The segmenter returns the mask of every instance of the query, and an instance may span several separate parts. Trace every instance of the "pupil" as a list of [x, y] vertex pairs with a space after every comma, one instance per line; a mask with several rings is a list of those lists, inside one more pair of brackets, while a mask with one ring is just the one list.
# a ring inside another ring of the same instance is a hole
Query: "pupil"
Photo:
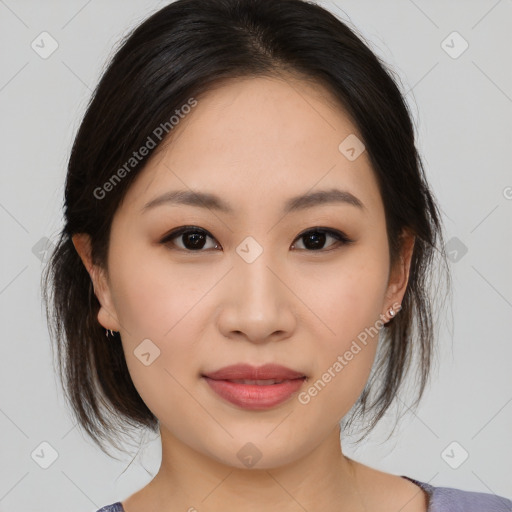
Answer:
[[313, 242], [311, 245], [307, 242], [304, 245], [309, 248], [317, 249], [317, 248], [322, 246], [325, 242], [325, 233], [317, 232], [307, 235], [306, 236], [306, 241], [308, 241], [308, 240]]
[[[192, 241], [191, 246], [193, 248], [197, 249], [201, 249], [204, 244], [204, 238], [205, 238], [203, 234], [194, 233], [190, 233], [185, 235], [186, 239]], [[186, 242], [185, 245], [187, 245]], [[202, 244], [200, 243], [203, 242]]]

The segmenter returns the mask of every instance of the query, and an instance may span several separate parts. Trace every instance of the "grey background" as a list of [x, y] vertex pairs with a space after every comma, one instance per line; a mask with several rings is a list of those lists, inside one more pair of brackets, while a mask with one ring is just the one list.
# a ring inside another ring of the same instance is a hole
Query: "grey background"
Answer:
[[[446, 323], [440, 326], [441, 346], [437, 372], [418, 411], [405, 416], [395, 434], [386, 443], [389, 421], [385, 419], [362, 447], [344, 445], [345, 453], [370, 466], [396, 474], [409, 476], [438, 485], [494, 493], [512, 498], [512, 386], [511, 382], [512, 244], [512, 177], [510, 161], [512, 98], [511, 50], [512, 0], [448, 1], [356, 1], [318, 2], [353, 25], [397, 74], [412, 110], [428, 177], [441, 205], [453, 261], [454, 301]], [[146, 484], [159, 466], [159, 447], [157, 439], [127, 468], [135, 453], [118, 462], [107, 457], [77, 430], [65, 408], [62, 393], [52, 367], [50, 345], [39, 288], [46, 239], [55, 240], [61, 225], [62, 196], [68, 154], [87, 102], [105, 64], [122, 35], [167, 2], [124, 0], [57, 1], [0, 0], [0, 39], [1, 46], [0, 91], [2, 158], [0, 197], [0, 221], [2, 240], [0, 275], [0, 302], [3, 356], [0, 361], [0, 511], [66, 510], [91, 511], [124, 498]], [[31, 48], [45, 30], [58, 42], [58, 49], [45, 60]], [[448, 36], [456, 30], [470, 46], [455, 59], [444, 50], [459, 53], [463, 40]], [[59, 457], [46, 469], [42, 468], [54, 449]], [[450, 466], [460, 463], [464, 449], [470, 456], [456, 469]]]

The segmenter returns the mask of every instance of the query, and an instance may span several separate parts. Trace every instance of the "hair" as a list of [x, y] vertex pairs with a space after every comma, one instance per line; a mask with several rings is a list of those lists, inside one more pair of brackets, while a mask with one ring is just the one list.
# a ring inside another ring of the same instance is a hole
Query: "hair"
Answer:
[[[380, 333], [378, 350], [368, 382], [352, 409], [348, 427], [357, 419], [365, 420], [363, 440], [379, 421], [398, 395], [415, 355], [416, 399], [409, 407], [418, 406], [431, 372], [435, 340], [434, 303], [440, 282], [433, 279], [436, 255], [447, 268], [439, 209], [427, 183], [416, 145], [411, 115], [391, 72], [356, 31], [317, 4], [303, 0], [177, 0], [150, 16], [121, 41], [92, 96], [71, 149], [65, 186], [64, 225], [43, 274], [43, 292], [49, 329], [57, 353], [59, 374], [66, 398], [80, 427], [105, 451], [103, 440], [117, 447], [116, 438], [127, 432], [126, 426], [158, 432], [159, 421], [144, 403], [132, 382], [124, 356], [119, 333], [107, 340], [97, 317], [100, 306], [89, 275], [72, 242], [72, 235], [86, 232], [91, 238], [91, 256], [93, 263], [106, 270], [111, 222], [133, 180], [166, 139], [155, 136], [157, 127], [167, 127], [176, 110], [230, 79], [258, 77], [298, 78], [320, 86], [329, 91], [360, 132], [377, 181], [384, 205], [391, 266], [398, 262], [404, 231], [415, 236], [408, 283], [400, 311]], [[120, 172], [138, 149], [147, 146], [148, 136], [158, 141], [128, 172]], [[97, 193], [107, 182], [112, 183], [107, 192]], [[123, 179], [112, 181], [115, 174]]]

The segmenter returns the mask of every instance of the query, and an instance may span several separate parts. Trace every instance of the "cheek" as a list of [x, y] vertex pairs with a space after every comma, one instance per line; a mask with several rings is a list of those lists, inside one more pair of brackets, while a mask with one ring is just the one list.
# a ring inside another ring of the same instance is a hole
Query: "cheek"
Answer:
[[118, 264], [113, 268], [112, 275], [113, 289], [115, 290], [114, 303], [117, 315], [125, 331], [132, 340], [151, 338], [164, 342], [180, 325], [182, 318], [187, 323], [188, 315], [195, 307], [208, 289], [210, 280], [214, 281], [215, 276], [202, 275], [199, 285], [197, 283], [197, 269], [194, 277], [192, 266], [183, 268], [171, 263], [163, 251], [145, 248], [129, 250], [123, 253], [121, 248], [117, 253], [124, 255], [116, 260]]
[[371, 248], [356, 251], [331, 264], [319, 266], [315, 269], [298, 273], [302, 276], [297, 282], [300, 295], [323, 326], [324, 338], [328, 345], [356, 337], [362, 330], [375, 324], [381, 314], [385, 297], [388, 274], [385, 258], [381, 259], [372, 256]]
[[162, 280], [159, 267], [145, 264], [139, 272], [130, 274], [130, 279], [122, 280], [123, 285], [119, 289], [116, 308], [126, 331], [122, 333], [122, 343], [128, 370], [134, 385], [145, 404], [157, 417], [162, 418], [170, 411], [187, 410], [187, 417], [202, 420], [201, 411], [197, 410], [197, 404], [184, 389], [192, 378], [191, 371], [196, 369], [202, 355], [198, 346], [200, 323], [200, 317], [204, 312], [198, 303], [205, 290], [192, 290], [183, 284], [184, 277], [167, 275]]
[[328, 269], [319, 270], [316, 275], [315, 286], [307, 288], [310, 278], [304, 279], [303, 286], [307, 293], [307, 304], [320, 320], [315, 345], [314, 377], [308, 384], [304, 400], [318, 400], [317, 405], [331, 410], [341, 418], [352, 406], [365, 386], [373, 364], [378, 344], [379, 334], [382, 324], [380, 317], [385, 296], [387, 280], [387, 259], [371, 257], [372, 250], [359, 251]]
[[[196, 368], [200, 359], [200, 343], [205, 313], [201, 299], [220, 278], [214, 273], [204, 270], [199, 281], [193, 265], [173, 268], [168, 259], [149, 250], [124, 250], [120, 247], [113, 255], [111, 278], [114, 292], [114, 306], [122, 327], [122, 342], [128, 368], [135, 386], [143, 399], [150, 407], [164, 397], [168, 403], [183, 399], [183, 391], [178, 383], [190, 379], [190, 368]], [[140, 355], [150, 353], [145, 358]], [[152, 362], [146, 366], [144, 362]]]

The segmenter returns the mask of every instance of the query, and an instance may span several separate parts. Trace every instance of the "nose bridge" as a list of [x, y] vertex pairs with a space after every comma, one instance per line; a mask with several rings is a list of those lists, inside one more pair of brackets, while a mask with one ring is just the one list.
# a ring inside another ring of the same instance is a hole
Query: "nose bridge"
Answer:
[[[254, 312], [255, 317], [260, 316], [268, 318], [278, 309], [279, 298], [282, 290], [279, 289], [282, 285], [275, 275], [276, 270], [273, 268], [278, 266], [270, 250], [259, 249], [253, 241], [247, 241], [239, 246], [237, 251], [239, 258], [235, 265], [235, 278], [238, 282], [237, 291], [237, 300], [242, 307], [246, 306], [250, 310]], [[242, 252], [246, 250], [249, 252]]]
[[221, 328], [226, 336], [231, 332], [243, 333], [250, 341], [257, 342], [266, 341], [274, 332], [285, 333], [290, 331], [293, 326], [293, 315], [290, 305], [290, 293], [286, 291], [286, 287], [278, 276], [282, 267], [273, 255], [272, 251], [263, 249], [254, 239], [247, 239], [237, 247], [231, 277], [233, 284], [230, 288], [233, 295], [228, 299], [221, 317]]

